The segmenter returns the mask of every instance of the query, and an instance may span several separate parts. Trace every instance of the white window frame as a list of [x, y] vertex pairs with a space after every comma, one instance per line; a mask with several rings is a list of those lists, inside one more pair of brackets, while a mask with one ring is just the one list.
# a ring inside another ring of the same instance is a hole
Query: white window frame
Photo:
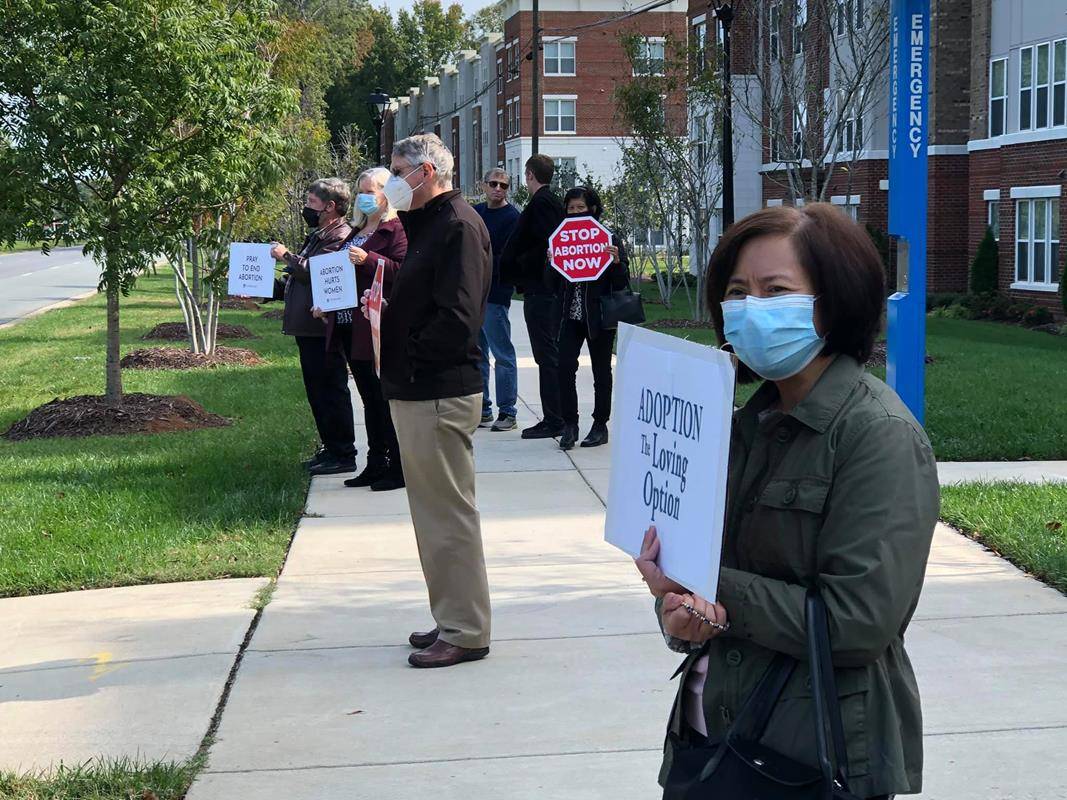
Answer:
[[[663, 37], [643, 37], [640, 42], [639, 46], [641, 50], [639, 54], [639, 61], [643, 62], [645, 70], [639, 71], [637, 62], [633, 66], [632, 76], [656, 77], [664, 75], [666, 56], [666, 39]], [[660, 71], [656, 72], [651, 71], [651, 67], [653, 60], [651, 53], [651, 45], [658, 45], [664, 53], [660, 59]]]
[[995, 241], [1000, 242], [1000, 232], [999, 211], [1000, 199], [986, 199], [987, 211], [987, 227], [992, 230]]
[[831, 197], [831, 203], [835, 206], [839, 206], [848, 217], [855, 222], [858, 222], [858, 213], [861, 203], [861, 195], [852, 195], [848, 196], [842, 195]]
[[[1011, 194], [1016, 203], [1015, 240], [1012, 289], [1048, 292], [1058, 292], [1059, 263], [1060, 199], [1058, 192], [1041, 194], [1035, 191], [1023, 192], [1013, 189]], [[1039, 282], [1036, 277], [1035, 262], [1035, 246], [1039, 243], [1043, 245], [1044, 279]], [[1024, 242], [1027, 246], [1026, 263], [1020, 266], [1019, 249]], [[1038, 242], [1037, 230], [1040, 224], [1045, 228], [1045, 236]], [[1039, 223], [1037, 218], [1039, 207], [1045, 218]], [[1024, 226], [1022, 211], [1026, 208], [1026, 222]], [[1039, 189], [1048, 187], [1035, 187]]]
[[[840, 123], [835, 151], [840, 154], [857, 152], [863, 150], [863, 118], [859, 111], [863, 104], [863, 96], [859, 93], [851, 104], [847, 104], [845, 98], [846, 92], [843, 88], [837, 91], [837, 99]], [[845, 135], [848, 130], [848, 145], [846, 148]]]
[[769, 4], [768, 15], [768, 40], [769, 56], [772, 61], [777, 61], [781, 56], [781, 0], [775, 0]]
[[[543, 42], [543, 75], [547, 77], [576, 77], [577, 37], [564, 37]], [[556, 47], [555, 71], [549, 71], [549, 47]], [[568, 44], [572, 50], [572, 55], [566, 59], [560, 55], [560, 47]], [[562, 71], [561, 67], [564, 60], [570, 60], [573, 64], [572, 70], [568, 72]]]
[[506, 133], [504, 115], [504, 109], [497, 109], [497, 130], [498, 144], [502, 143], [506, 138]]
[[[988, 134], [990, 138], [1007, 134], [1008, 77], [1008, 66], [1009, 60], [1005, 58], [990, 59], [989, 76], [989, 108]], [[995, 69], [998, 64], [1003, 65], [1003, 71], [1002, 94], [994, 94], [994, 88], [995, 82], [994, 77]], [[994, 132], [994, 120], [997, 116], [994, 111], [994, 102], [1001, 102], [999, 117], [1000, 123], [1000, 134]]]
[[[1058, 127], [1067, 125], [1067, 38], [1052, 41], [1051, 70], [1050, 117], [1050, 127]], [[1056, 97], [1060, 97], [1059, 120], [1056, 116]], [[1056, 66], [1058, 60], [1063, 67], [1057, 78]]]
[[793, 114], [792, 147], [791, 157], [796, 160], [803, 161], [805, 157], [805, 140], [807, 131], [808, 117], [807, 101], [798, 101], [794, 107]]
[[[1052, 51], [1051, 41], [1034, 46], [1034, 71], [1035, 75], [1034, 104], [1034, 130], [1044, 130], [1050, 126], [1051, 116], [1051, 87]], [[1044, 51], [1045, 69], [1040, 69], [1041, 56]], [[1042, 92], [1044, 92], [1044, 97], [1042, 102]], [[1042, 123], [1042, 114], [1045, 118]]]
[[[563, 161], [573, 162], [567, 165], [572, 169], [572, 179], [577, 181], [577, 159], [573, 156], [553, 156], [553, 162], [555, 167], [554, 178], [560, 175], [561, 171], [564, 167]], [[561, 182], [556, 180], [559, 189], [568, 190], [574, 187], [575, 183], [570, 186], [566, 186]]]
[[496, 59], [497, 67], [497, 94], [502, 94], [504, 90], [504, 85], [507, 79], [507, 75], [504, 66], [504, 61], [503, 57], [499, 55], [502, 51], [498, 51], [498, 58]]
[[[1034, 79], [1036, 71], [1036, 64], [1034, 60], [1034, 46], [1028, 46], [1019, 49], [1019, 62], [1020, 66], [1019, 73], [1019, 131], [1032, 130], [1035, 110], [1034, 93]], [[1026, 53], [1030, 58], [1030, 76], [1028, 85], [1024, 85], [1023, 59]], [[1023, 98], [1026, 92], [1029, 108], [1029, 112], [1024, 120], [1023, 113]]]
[[693, 73], [700, 76], [707, 68], [707, 43], [708, 23], [707, 16], [705, 15], [691, 20], [689, 29], [694, 42], [694, 56]]
[[797, 0], [796, 9], [796, 13], [793, 21], [792, 32], [793, 56], [804, 54], [804, 37], [808, 16], [807, 0]]
[[[543, 130], [545, 135], [573, 136], [577, 134], [577, 95], [544, 95], [542, 109], [543, 121]], [[573, 115], [564, 115], [562, 103], [573, 103]], [[563, 130], [563, 120], [569, 118], [573, 119], [573, 130]], [[549, 103], [556, 103], [556, 115], [549, 116]], [[549, 123], [550, 118], [555, 120], [555, 129], [550, 128]]]

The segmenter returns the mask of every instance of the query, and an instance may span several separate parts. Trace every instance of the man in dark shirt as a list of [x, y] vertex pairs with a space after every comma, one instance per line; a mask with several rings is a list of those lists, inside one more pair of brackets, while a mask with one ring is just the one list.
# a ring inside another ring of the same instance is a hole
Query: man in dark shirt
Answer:
[[543, 419], [536, 425], [521, 432], [524, 439], [555, 438], [563, 433], [564, 425], [561, 413], [558, 368], [558, 339], [561, 317], [556, 291], [556, 274], [547, 264], [548, 239], [565, 217], [561, 199], [549, 188], [555, 171], [552, 159], [542, 154], [535, 154], [525, 164], [525, 180], [531, 196], [502, 255], [500, 264], [502, 281], [515, 285], [523, 295], [524, 313], [534, 358], [539, 370], [539, 385]]
[[271, 255], [285, 263], [282, 278], [275, 281], [275, 299], [284, 299], [283, 333], [294, 337], [298, 348], [304, 385], [322, 445], [307, 465], [312, 475], [346, 473], [356, 471], [353, 412], [348, 384], [348, 371], [344, 359], [336, 352], [327, 351], [325, 344], [326, 325], [312, 316], [312, 293], [308, 261], [309, 257], [339, 251], [352, 231], [345, 218], [351, 204], [351, 189], [339, 177], [316, 180], [308, 189], [303, 214], [304, 220], [312, 230], [297, 253], [290, 252], [283, 244], [274, 244]]
[[409, 246], [381, 319], [381, 380], [396, 427], [412, 521], [436, 627], [427, 633], [413, 633], [408, 641], [419, 650], [408, 658], [414, 667], [444, 667], [486, 657], [490, 641], [490, 601], [475, 491], [473, 435], [479, 423], [482, 392], [478, 339], [492, 276], [491, 243], [485, 224], [459, 192], [451, 189], [454, 158], [438, 137], [429, 133], [400, 140], [392, 148], [391, 177], [382, 191], [401, 215]]
[[[509, 177], [503, 169], [493, 168], [484, 176], [484, 184], [487, 200], [474, 206], [475, 211], [483, 218], [490, 235], [493, 253], [493, 277], [480, 338], [482, 355], [483, 401], [481, 427], [491, 427], [491, 431], [507, 431], [516, 428], [517, 378], [517, 367], [515, 351], [511, 338], [509, 311], [514, 287], [502, 282], [500, 276], [500, 260], [506, 243], [513, 232], [520, 215], [518, 209], [508, 202]], [[496, 399], [499, 415], [494, 422], [490, 392], [490, 351], [493, 357], [496, 381]]]

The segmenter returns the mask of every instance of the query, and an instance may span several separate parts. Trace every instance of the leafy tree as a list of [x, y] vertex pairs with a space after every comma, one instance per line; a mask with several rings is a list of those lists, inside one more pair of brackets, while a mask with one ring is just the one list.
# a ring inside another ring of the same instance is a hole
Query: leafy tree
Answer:
[[507, 0], [500, 0], [484, 7], [470, 16], [467, 21], [467, 32], [468, 38], [465, 46], [469, 49], [475, 49], [480, 41], [485, 38], [489, 33], [502, 32], [504, 28], [504, 10]]
[[270, 166], [271, 155], [287, 150], [276, 123], [293, 110], [294, 96], [271, 78], [269, 54], [279, 29], [271, 20], [273, 4], [265, 0], [8, 0], [0, 24], [6, 54], [0, 61], [0, 139], [8, 143], [0, 153], [0, 240], [73, 243], [82, 240], [101, 268], [100, 286], [107, 296], [106, 397], [111, 404], [121, 403], [122, 383], [119, 363], [120, 299], [159, 255], [170, 251], [205, 211], [222, 209], [254, 182], [254, 172]]
[[999, 258], [998, 246], [991, 228], [987, 227], [984, 235], [979, 245], [970, 270], [970, 284], [971, 292], [975, 294], [994, 294], [998, 288]]
[[336, 140], [347, 125], [355, 124], [366, 139], [373, 140], [374, 128], [366, 97], [380, 87], [392, 95], [404, 93], [427, 76], [436, 74], [441, 66], [454, 60], [460, 50], [469, 45], [471, 34], [461, 6], [455, 2], [446, 9], [438, 0], [416, 0], [409, 10], [401, 10], [394, 21], [387, 7], [368, 11], [368, 50], [358, 69], [353, 69], [327, 92], [328, 116], [331, 133]]

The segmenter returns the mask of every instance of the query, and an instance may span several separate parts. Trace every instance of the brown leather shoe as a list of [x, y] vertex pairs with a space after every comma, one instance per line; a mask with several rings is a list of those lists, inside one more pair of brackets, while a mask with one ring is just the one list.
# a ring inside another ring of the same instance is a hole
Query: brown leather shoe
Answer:
[[439, 629], [435, 627], [433, 630], [426, 632], [413, 632], [409, 637], [409, 642], [411, 646], [419, 650], [427, 649], [437, 641], [439, 633]]
[[408, 661], [411, 666], [421, 668], [433, 668], [448, 667], [465, 662], [479, 660], [487, 656], [489, 652], [489, 647], [473, 649], [464, 648], [449, 644], [442, 640], [438, 640], [428, 648], [410, 655]]

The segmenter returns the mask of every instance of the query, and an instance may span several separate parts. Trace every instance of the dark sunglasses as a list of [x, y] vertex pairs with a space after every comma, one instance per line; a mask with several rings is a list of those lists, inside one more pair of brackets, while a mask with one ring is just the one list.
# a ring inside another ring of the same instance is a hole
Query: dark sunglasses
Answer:
[[508, 183], [497, 181], [488, 181], [487, 183], [491, 188], [498, 189], [507, 189], [509, 185]]

